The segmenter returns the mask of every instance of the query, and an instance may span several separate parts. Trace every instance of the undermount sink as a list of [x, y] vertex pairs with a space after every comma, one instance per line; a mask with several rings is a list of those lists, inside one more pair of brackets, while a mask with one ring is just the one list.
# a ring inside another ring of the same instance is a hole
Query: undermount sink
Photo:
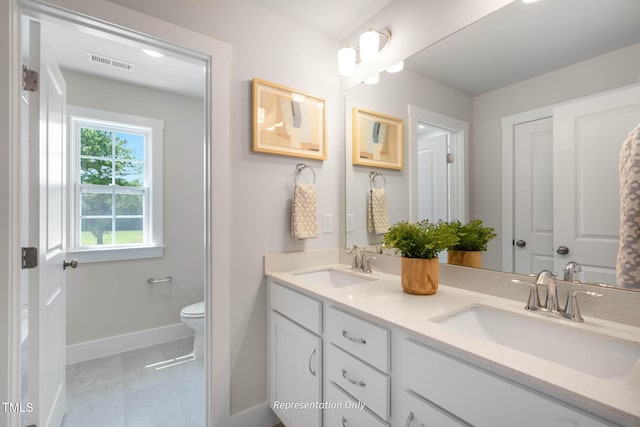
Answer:
[[329, 285], [335, 287], [344, 287], [371, 281], [376, 279], [371, 277], [355, 274], [341, 270], [331, 269], [325, 269], [314, 271], [294, 274], [295, 276], [311, 281], [318, 284]]
[[541, 314], [518, 314], [482, 305], [475, 305], [457, 312], [431, 319], [435, 322], [474, 336], [542, 358], [588, 374], [608, 379], [625, 376], [632, 371], [640, 358], [640, 343], [617, 338], [571, 327], [550, 319], [535, 317]]

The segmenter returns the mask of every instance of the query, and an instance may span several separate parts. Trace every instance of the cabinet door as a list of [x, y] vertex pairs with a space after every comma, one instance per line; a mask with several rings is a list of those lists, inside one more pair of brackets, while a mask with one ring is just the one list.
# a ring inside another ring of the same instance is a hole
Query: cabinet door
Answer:
[[322, 398], [322, 352], [321, 338], [275, 312], [271, 311], [270, 323], [270, 406], [282, 421], [289, 427], [321, 427], [322, 411], [319, 405]]

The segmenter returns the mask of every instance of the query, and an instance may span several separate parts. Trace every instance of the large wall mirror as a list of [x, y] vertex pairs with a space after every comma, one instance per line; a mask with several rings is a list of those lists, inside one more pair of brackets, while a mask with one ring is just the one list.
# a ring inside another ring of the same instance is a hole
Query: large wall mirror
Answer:
[[[544, 0], [531, 4], [516, 1], [406, 59], [404, 70], [398, 73], [382, 73], [376, 85], [360, 84], [345, 91], [346, 131], [346, 245], [376, 245], [383, 236], [367, 229], [367, 205], [371, 188], [385, 187], [389, 222], [433, 218], [469, 220], [479, 218], [498, 233], [483, 256], [483, 268], [529, 274], [545, 269], [561, 272], [569, 261], [576, 261], [584, 268], [577, 278], [585, 282], [615, 284], [615, 261], [618, 246], [619, 218], [618, 158], [623, 141], [640, 122], [640, 3], [636, 0]], [[401, 170], [352, 164], [352, 109], [362, 108], [404, 120], [403, 166]]]

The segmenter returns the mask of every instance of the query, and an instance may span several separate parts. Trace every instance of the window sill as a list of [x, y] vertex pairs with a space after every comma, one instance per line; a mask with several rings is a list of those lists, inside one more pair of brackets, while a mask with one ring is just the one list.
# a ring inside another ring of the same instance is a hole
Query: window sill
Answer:
[[164, 246], [144, 246], [140, 247], [119, 247], [99, 249], [78, 249], [67, 251], [67, 257], [77, 259], [79, 263], [87, 263], [128, 260], [151, 258], [158, 258], [163, 256]]

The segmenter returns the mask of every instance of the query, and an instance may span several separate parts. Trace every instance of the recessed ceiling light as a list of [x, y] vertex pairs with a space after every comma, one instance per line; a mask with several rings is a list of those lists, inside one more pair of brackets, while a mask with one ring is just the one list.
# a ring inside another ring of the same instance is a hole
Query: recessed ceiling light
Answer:
[[522, 0], [523, 3], [534, 3], [540, 0]]
[[159, 58], [164, 56], [165, 55], [157, 51], [149, 49], [142, 49], [143, 52], [148, 55], [155, 58]]

